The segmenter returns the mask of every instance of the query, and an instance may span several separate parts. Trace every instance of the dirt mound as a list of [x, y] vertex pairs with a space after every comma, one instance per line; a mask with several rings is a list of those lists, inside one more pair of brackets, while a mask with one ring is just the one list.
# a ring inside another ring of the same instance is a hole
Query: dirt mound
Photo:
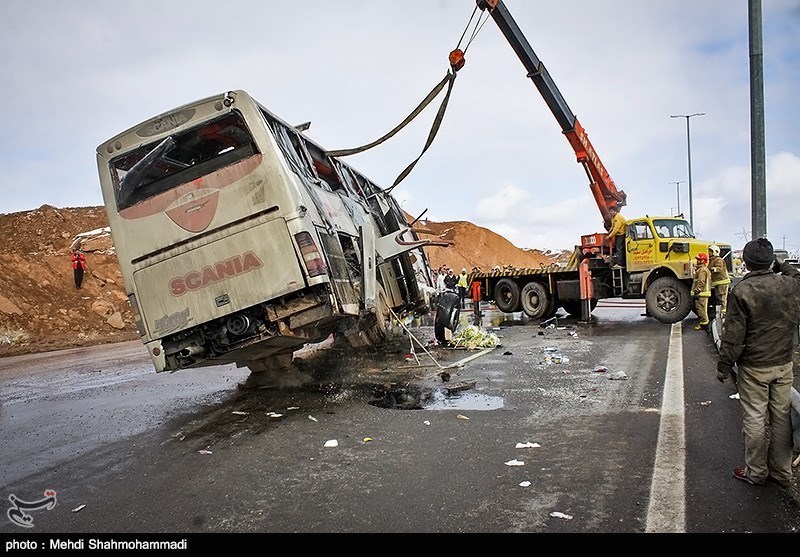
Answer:
[[[5, 249], [0, 255], [0, 356], [38, 352], [137, 339], [138, 335], [124, 288], [113, 244], [109, 236], [85, 239], [80, 245], [87, 257], [87, 268], [81, 289], [75, 288], [70, 257], [74, 238], [84, 233], [108, 227], [108, 221], [103, 207], [58, 208], [45, 205], [32, 211], [0, 215], [0, 235], [5, 241]], [[495, 266], [534, 267], [552, 262], [557, 254], [520, 249], [498, 234], [465, 221], [438, 223], [426, 221], [414, 225], [425, 235], [454, 242], [447, 248], [425, 248], [433, 269], [444, 264], [455, 269], [477, 267], [486, 270]]]
[[109, 226], [103, 207], [67, 208], [60, 209], [47, 205], [32, 211], [0, 215], [0, 234], [5, 241], [5, 249], [0, 256], [0, 356], [37, 352], [127, 340], [138, 338], [111, 240], [107, 237], [86, 241], [81, 247], [86, 252], [87, 267], [81, 289], [75, 289], [70, 248], [76, 235]]

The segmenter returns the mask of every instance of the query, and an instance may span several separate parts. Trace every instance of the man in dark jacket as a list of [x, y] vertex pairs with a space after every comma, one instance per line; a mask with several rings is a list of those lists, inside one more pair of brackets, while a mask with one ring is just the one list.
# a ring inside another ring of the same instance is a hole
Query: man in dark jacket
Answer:
[[790, 413], [793, 378], [793, 352], [797, 343], [798, 327], [800, 323], [800, 272], [785, 262], [780, 262], [775, 258], [772, 244], [765, 237], [746, 243], [743, 252], [743, 260], [750, 272], [730, 291], [721, 339], [717, 369], [717, 379], [722, 382], [738, 368], [733, 379], [738, 382], [745, 450], [745, 467], [733, 469], [733, 477], [755, 485], [763, 485], [768, 477], [785, 487], [790, 486], [792, 478], [792, 429]]

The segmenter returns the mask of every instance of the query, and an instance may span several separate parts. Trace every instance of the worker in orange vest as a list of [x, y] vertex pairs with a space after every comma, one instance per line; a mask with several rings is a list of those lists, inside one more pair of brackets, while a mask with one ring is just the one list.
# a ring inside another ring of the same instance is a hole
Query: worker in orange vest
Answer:
[[74, 281], [76, 289], [80, 289], [82, 284], [84, 272], [86, 268], [86, 259], [84, 253], [80, 250], [74, 250], [72, 253], [71, 259], [74, 277]]

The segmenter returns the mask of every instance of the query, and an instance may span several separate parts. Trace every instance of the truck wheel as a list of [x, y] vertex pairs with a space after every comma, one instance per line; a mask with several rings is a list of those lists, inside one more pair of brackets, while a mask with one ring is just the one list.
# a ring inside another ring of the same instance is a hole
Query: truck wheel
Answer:
[[497, 283], [494, 290], [494, 298], [495, 304], [500, 311], [504, 313], [512, 313], [518, 310], [520, 302], [520, 290], [518, 284], [513, 280], [509, 278], [502, 278]]
[[646, 295], [646, 307], [649, 314], [662, 323], [675, 323], [683, 320], [690, 312], [692, 308], [692, 300], [688, 288], [685, 284], [673, 277], [661, 277], [653, 282], [648, 289]]
[[435, 338], [440, 344], [445, 345], [449, 344], [453, 334], [456, 330], [459, 323], [461, 301], [458, 294], [451, 292], [444, 292], [439, 297], [436, 308], [434, 323]]
[[[561, 306], [569, 315], [578, 319], [582, 318], [582, 300], [571, 300], [562, 302]], [[590, 301], [590, 313], [597, 307], [598, 300], [593, 297]]]
[[528, 283], [522, 288], [520, 301], [523, 312], [532, 319], [536, 319], [545, 318], [553, 305], [553, 299], [543, 284], [533, 281]]

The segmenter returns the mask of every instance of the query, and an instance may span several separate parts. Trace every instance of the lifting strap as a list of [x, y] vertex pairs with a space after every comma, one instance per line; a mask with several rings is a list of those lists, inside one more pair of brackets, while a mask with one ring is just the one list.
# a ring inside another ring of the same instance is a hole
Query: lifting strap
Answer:
[[399, 124], [393, 129], [382, 137], [368, 144], [355, 148], [331, 151], [325, 153], [330, 157], [343, 157], [363, 152], [384, 142], [392, 137], [407, 125], [425, 109], [442, 90], [447, 85], [447, 91], [433, 123], [425, 145], [420, 155], [405, 168], [395, 180], [391, 187], [384, 191], [388, 192], [400, 183], [410, 172], [432, 143], [443, 119], [456, 76], [455, 67], [452, 72], [448, 71], [445, 77], [436, 85], [416, 108]]
[[[433, 100], [442, 90], [447, 85], [447, 90], [433, 123], [426, 142], [419, 156], [415, 159], [400, 173], [391, 186], [383, 192], [388, 193], [402, 181], [411, 171], [431, 145], [441, 125], [458, 70], [464, 66], [466, 50], [482, 26], [480, 14], [476, 7], [459, 41], [459, 46], [449, 54], [450, 68], [446, 75], [430, 92], [416, 108], [399, 124], [393, 129], [382, 137], [368, 144], [356, 148], [326, 151], [328, 157], [342, 157], [360, 153], [378, 145], [392, 137], [419, 115]], [[462, 52], [459, 48], [472, 22], [476, 18], [474, 30]]]

